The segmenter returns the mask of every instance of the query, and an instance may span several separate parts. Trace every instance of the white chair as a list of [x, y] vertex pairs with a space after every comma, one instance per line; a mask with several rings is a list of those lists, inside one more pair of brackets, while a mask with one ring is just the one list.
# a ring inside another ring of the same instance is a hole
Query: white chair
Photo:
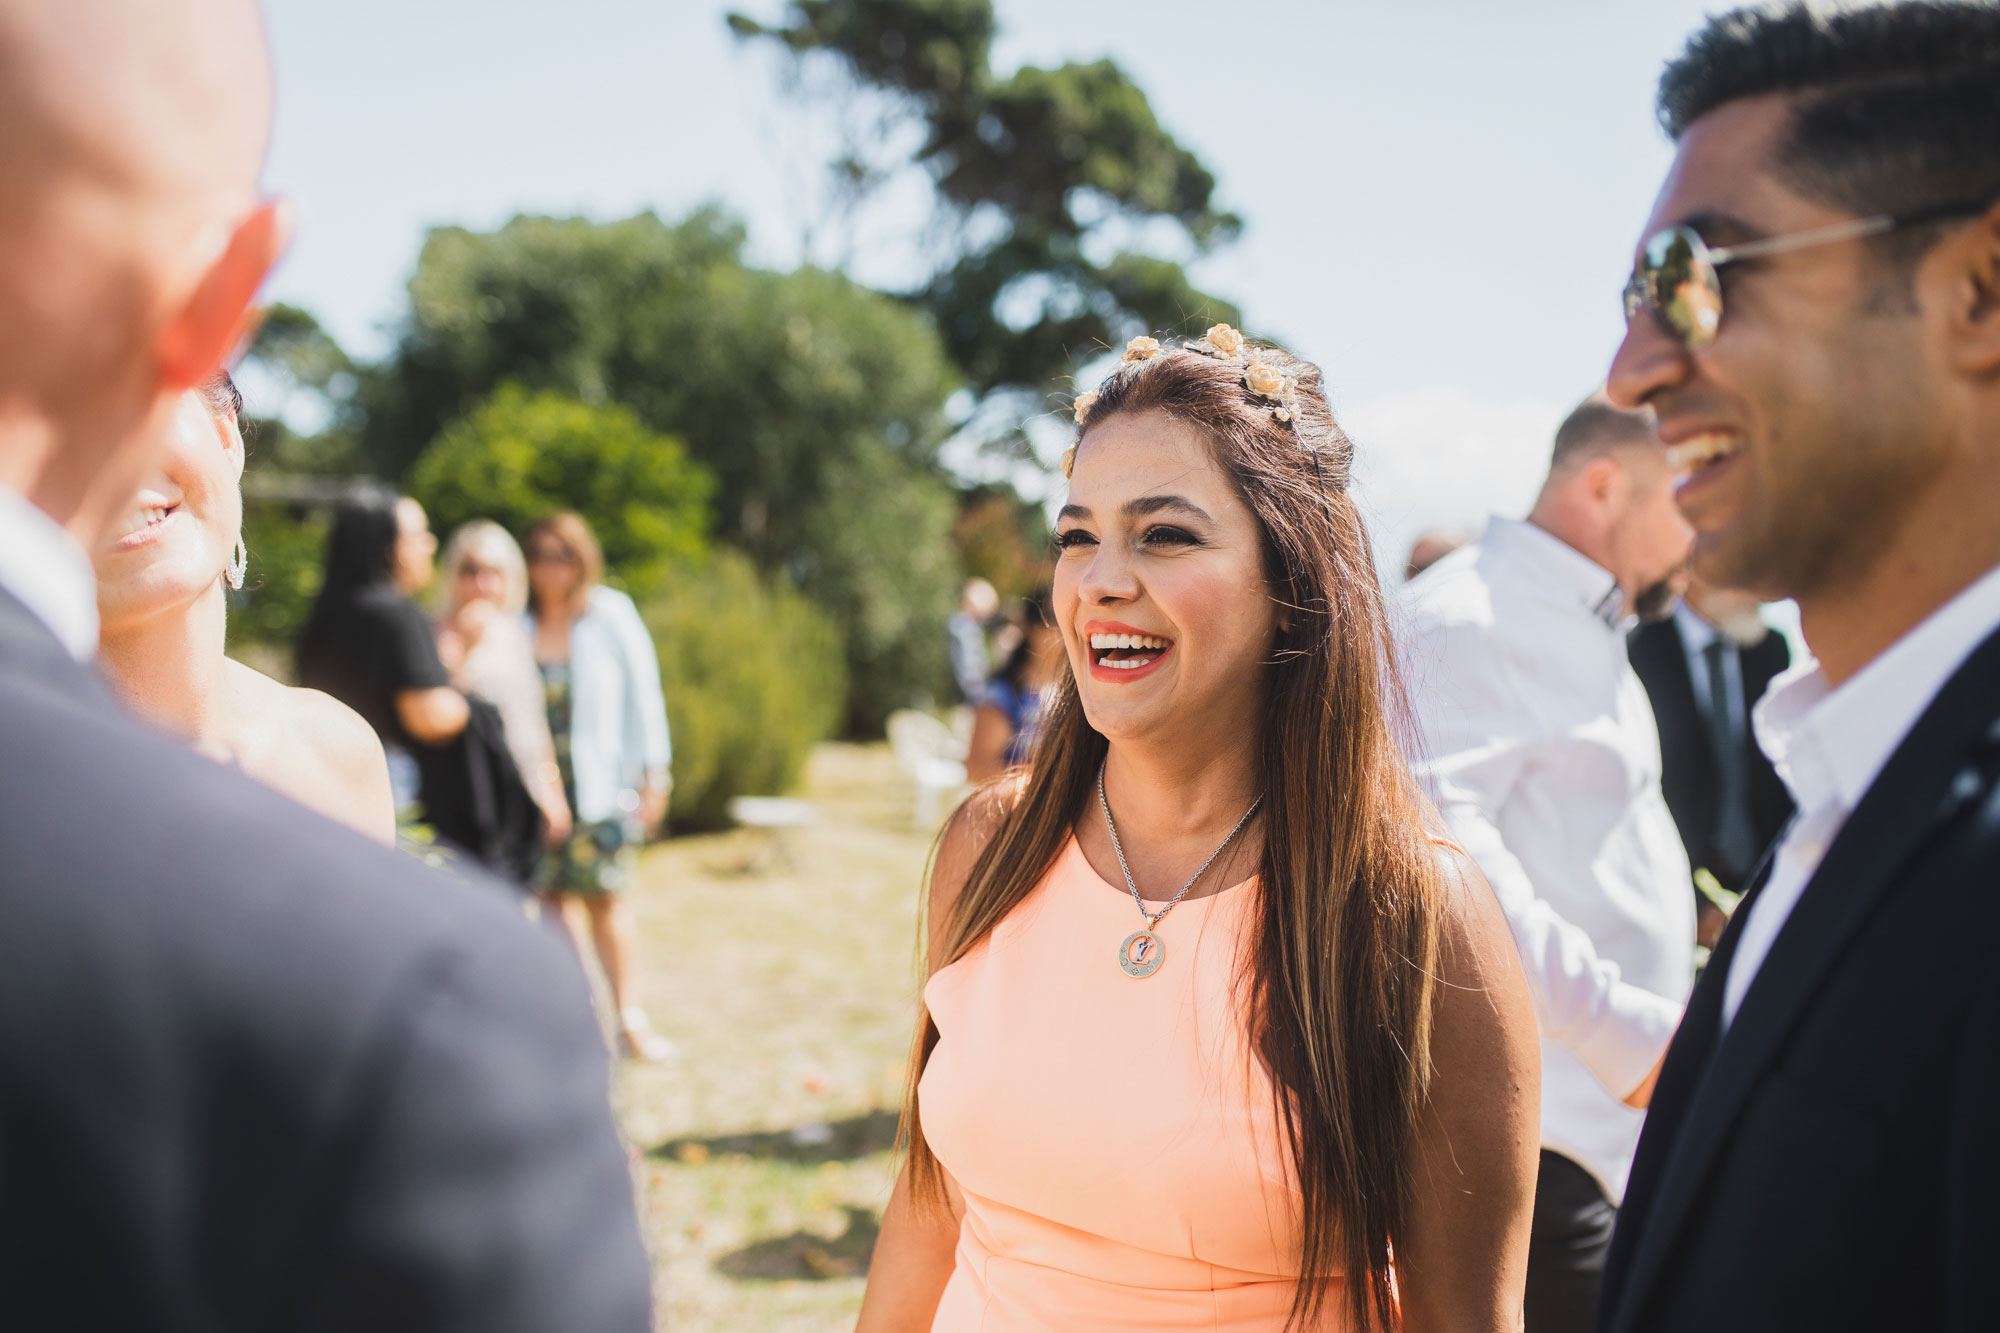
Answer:
[[934, 826], [940, 818], [942, 798], [963, 788], [967, 783], [964, 746], [945, 723], [932, 715], [911, 708], [893, 713], [887, 721], [888, 737], [899, 764], [917, 786], [913, 821], [920, 826]]
[[815, 825], [817, 817], [816, 807], [806, 801], [774, 797], [741, 796], [730, 799], [727, 808], [730, 818], [740, 825], [758, 831], [763, 835], [760, 846], [747, 858], [742, 868], [747, 873], [765, 871], [775, 860], [791, 871], [798, 868], [786, 835], [793, 831]]

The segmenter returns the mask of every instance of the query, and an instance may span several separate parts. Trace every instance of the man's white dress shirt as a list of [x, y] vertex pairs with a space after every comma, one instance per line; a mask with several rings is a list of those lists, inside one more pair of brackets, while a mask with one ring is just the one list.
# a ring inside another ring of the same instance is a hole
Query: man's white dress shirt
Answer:
[[1494, 518], [1480, 542], [1454, 552], [1406, 588], [1398, 609], [1398, 639], [1419, 728], [1412, 764], [1457, 839], [1483, 871], [1508, 917], [1534, 1000], [1542, 1038], [1542, 1144], [1589, 1169], [1615, 1203], [1621, 1197], [1644, 1115], [1621, 1102], [1652, 1070], [1673, 1035], [1691, 988], [1695, 919], [1689, 864], [1660, 788], [1661, 752], [1648, 696], [1626, 658], [1622, 595], [1611, 573], [1532, 524]]
[[1777, 679], [1753, 713], [1758, 742], [1790, 791], [1799, 813], [1779, 841], [1769, 881], [1749, 906], [1730, 964], [1723, 995], [1723, 1031], [1733, 1022], [1758, 971], [1836, 836], [1897, 748], [1951, 676], [2000, 623], [2000, 567], [1971, 584], [1834, 691], [1815, 660], [1808, 659]]
[[31, 502], [6, 487], [0, 487], [0, 584], [42, 621], [74, 657], [81, 661], [94, 657], [98, 636], [95, 576], [87, 554], [67, 531]]

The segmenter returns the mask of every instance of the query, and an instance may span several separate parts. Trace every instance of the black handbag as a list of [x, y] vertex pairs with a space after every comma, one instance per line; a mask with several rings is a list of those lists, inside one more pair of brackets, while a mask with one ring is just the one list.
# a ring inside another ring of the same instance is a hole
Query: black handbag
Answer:
[[545, 838], [545, 818], [527, 787], [507, 745], [500, 715], [493, 703], [468, 694], [468, 723], [460, 735], [441, 747], [414, 746], [421, 779], [420, 797], [426, 821], [439, 839], [526, 891], [541, 855]]

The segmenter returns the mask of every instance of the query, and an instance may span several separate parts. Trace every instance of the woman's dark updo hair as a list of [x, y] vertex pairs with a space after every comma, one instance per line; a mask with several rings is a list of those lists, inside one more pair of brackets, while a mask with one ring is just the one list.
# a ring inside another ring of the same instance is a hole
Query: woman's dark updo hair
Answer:
[[243, 396], [227, 369], [219, 370], [200, 386], [200, 391], [211, 412], [218, 416], [234, 416], [241, 420], [244, 404]]
[[297, 645], [297, 670], [302, 683], [322, 688], [314, 682], [324, 677], [324, 665], [341, 660], [347, 639], [354, 632], [356, 603], [363, 593], [391, 582], [398, 531], [397, 514], [398, 494], [389, 488], [372, 486], [353, 492], [336, 507], [326, 546], [322, 586]]

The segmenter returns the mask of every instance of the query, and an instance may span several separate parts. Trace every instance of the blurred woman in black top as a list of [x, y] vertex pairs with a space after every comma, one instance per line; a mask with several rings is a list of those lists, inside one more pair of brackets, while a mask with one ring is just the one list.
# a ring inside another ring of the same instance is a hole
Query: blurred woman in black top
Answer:
[[323, 585], [297, 646], [297, 672], [300, 683], [326, 692], [350, 706], [374, 727], [388, 753], [392, 783], [399, 811], [418, 801], [421, 786], [418, 759], [422, 747], [439, 748], [462, 736], [470, 714], [466, 697], [450, 686], [429, 621], [409, 597], [429, 581], [436, 544], [421, 505], [386, 490], [372, 489], [353, 495], [338, 506], [328, 540]]

